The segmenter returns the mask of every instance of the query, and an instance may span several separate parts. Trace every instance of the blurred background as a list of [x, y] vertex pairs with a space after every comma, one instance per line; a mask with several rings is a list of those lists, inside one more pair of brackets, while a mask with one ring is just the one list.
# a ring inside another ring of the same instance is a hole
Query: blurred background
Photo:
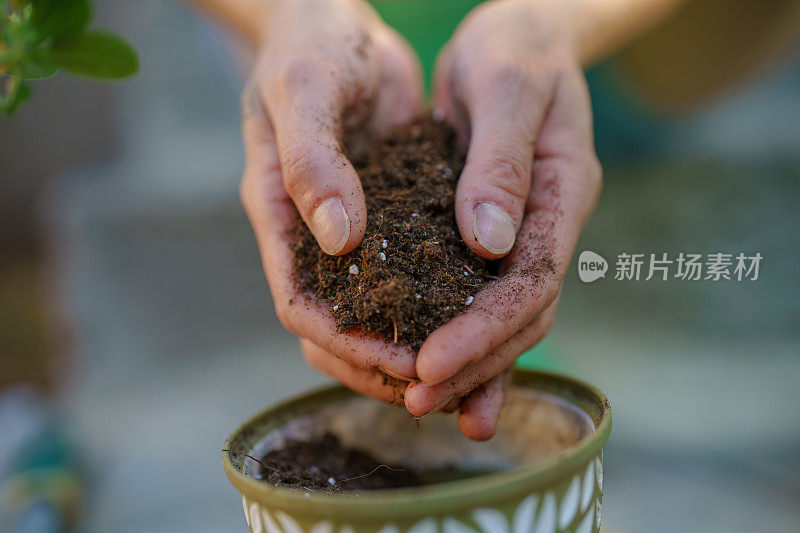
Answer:
[[[45, 402], [55, 403], [58, 433], [68, 435], [63, 448], [45, 453], [74, 456], [88, 483], [72, 492], [86, 506], [81, 532], [244, 531], [240, 498], [224, 477], [219, 458], [223, 440], [243, 419], [274, 401], [327, 381], [304, 365], [295, 338], [280, 327], [274, 314], [251, 231], [238, 202], [238, 182], [243, 165], [237, 104], [247, 62], [236, 60], [230, 40], [176, 3], [143, 0], [136, 2], [98, 2], [98, 21], [134, 41], [140, 53], [141, 75], [125, 84], [103, 85], [62, 76], [35, 85], [36, 96], [14, 119], [0, 121], [0, 393], [0, 426], [23, 439], [26, 421], [51, 418]], [[687, 114], [631, 114], [632, 96], [608, 96], [616, 80], [614, 64], [603, 64], [590, 71], [599, 149], [607, 177], [601, 201], [578, 246], [614, 260], [618, 253], [762, 253], [763, 259], [758, 281], [614, 281], [613, 275], [592, 284], [581, 283], [573, 269], [568, 273], [556, 327], [542, 350], [526, 358], [526, 365], [553, 367], [596, 384], [610, 397], [614, 411], [614, 430], [606, 452], [604, 525], [630, 533], [800, 531], [800, 231], [800, 54], [786, 54]]]

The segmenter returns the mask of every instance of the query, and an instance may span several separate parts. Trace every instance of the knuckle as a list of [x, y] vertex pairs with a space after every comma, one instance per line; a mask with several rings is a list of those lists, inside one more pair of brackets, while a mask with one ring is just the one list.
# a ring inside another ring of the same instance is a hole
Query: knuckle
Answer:
[[296, 333], [296, 329], [294, 326], [293, 313], [291, 304], [280, 302], [275, 302], [275, 313], [281, 325], [287, 330], [293, 333]]
[[287, 192], [293, 199], [305, 195], [309, 187], [310, 177], [314, 172], [315, 165], [307, 150], [298, 142], [289, 142], [284, 148], [281, 155], [281, 167], [284, 186]]
[[551, 313], [548, 313], [548, 316], [544, 317], [542, 327], [540, 332], [538, 336], [537, 343], [542, 341], [550, 334], [553, 328], [555, 321], [555, 314]]
[[487, 180], [489, 184], [502, 190], [510, 195], [516, 200], [526, 200], [530, 179], [530, 171], [529, 164], [520, 157], [511, 153], [507, 153], [500, 157], [496, 157], [489, 161], [487, 171]]
[[246, 118], [253, 115], [258, 109], [260, 105], [257, 85], [252, 82], [248, 82], [248, 83], [243, 90], [240, 96], [240, 109], [242, 117]]
[[544, 336], [547, 336], [552, 330], [555, 323], [555, 314], [551, 314], [553, 315], [548, 316], [545, 323], [544, 330]]
[[548, 287], [545, 290], [543, 300], [545, 303], [545, 307], [548, 307], [556, 301], [559, 296], [561, 288], [560, 283], [550, 283]]
[[318, 371], [322, 373], [322, 367], [319, 355], [314, 348], [305, 343], [304, 343], [301, 351], [304, 359], [309, 366]]
[[293, 55], [285, 60], [278, 70], [275, 80], [279, 88], [285, 91], [290, 92], [296, 91], [316, 83], [320, 72], [319, 64], [318, 60], [308, 55]]
[[529, 82], [531, 78], [526, 67], [517, 61], [512, 59], [499, 58], [491, 62], [491, 66], [487, 69], [488, 73], [488, 78], [493, 84], [512, 85]]
[[250, 187], [248, 178], [246, 173], [244, 173], [239, 183], [238, 191], [240, 201], [246, 212], [249, 212], [250, 208], [249, 203], [249, 193]]
[[548, 76], [534, 76], [530, 65], [520, 60], [501, 58], [495, 60], [487, 67], [485, 79], [490, 86], [500, 88], [504, 91], [528, 96], [527, 100], [541, 100], [547, 98], [549, 90]]
[[590, 188], [593, 193], [598, 193], [602, 187], [603, 177], [603, 170], [602, 165], [596, 155], [593, 153], [588, 157], [586, 175]]
[[277, 303], [275, 305], [275, 313], [277, 318], [280, 323], [285, 329], [290, 330], [287, 311], [286, 310], [285, 305]]
[[240, 201], [245, 211], [248, 215], [252, 215], [255, 207], [254, 202], [255, 198], [254, 183], [252, 176], [252, 172], [246, 169], [239, 183], [239, 195]]

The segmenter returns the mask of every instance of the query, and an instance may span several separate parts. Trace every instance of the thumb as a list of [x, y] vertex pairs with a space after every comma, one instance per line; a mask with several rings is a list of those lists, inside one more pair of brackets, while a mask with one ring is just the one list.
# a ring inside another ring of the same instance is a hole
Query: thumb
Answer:
[[290, 77], [281, 90], [267, 98], [267, 104], [275, 131], [284, 187], [323, 251], [331, 255], [340, 255], [352, 250], [363, 240], [366, 224], [366, 210], [365, 199], [359, 178], [341, 145], [338, 107], [324, 87], [307, 82], [321, 76], [304, 75]]
[[546, 92], [534, 87], [527, 73], [516, 67], [499, 65], [492, 68], [496, 71], [479, 78], [464, 91], [464, 102], [470, 121], [471, 135], [466, 164], [459, 180], [456, 193], [456, 216], [460, 232], [466, 244], [478, 255], [488, 259], [497, 259], [506, 255], [513, 246], [523, 218], [530, 189], [535, 139], [547, 107]]

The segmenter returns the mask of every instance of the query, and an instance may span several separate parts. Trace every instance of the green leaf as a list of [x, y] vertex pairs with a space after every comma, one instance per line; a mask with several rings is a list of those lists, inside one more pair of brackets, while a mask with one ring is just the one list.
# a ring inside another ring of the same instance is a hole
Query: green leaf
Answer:
[[42, 50], [36, 50], [14, 66], [14, 68], [9, 73], [24, 80], [32, 80], [48, 78], [56, 74], [58, 67], [55, 63], [47, 59]]
[[6, 83], [5, 94], [0, 95], [0, 115], [8, 116], [13, 114], [22, 102], [31, 96], [32, 92], [30, 86], [26, 83], [16, 78], [9, 78]]
[[48, 58], [62, 68], [72, 73], [93, 78], [108, 79], [118, 79], [134, 75], [138, 70], [138, 61], [136, 52], [130, 44], [120, 38], [108, 33], [94, 31], [81, 34], [68, 41], [55, 43], [49, 51]]
[[15, 66], [14, 71], [14, 75], [24, 80], [41, 80], [47, 78], [52, 78], [58, 71], [58, 65], [45, 61], [40, 62], [38, 61], [27, 60]]
[[91, 19], [92, 11], [89, 0], [32, 0], [33, 12], [31, 19], [32, 26], [37, 31], [38, 43], [49, 38], [55, 41], [66, 40], [85, 31]]
[[33, 24], [38, 24], [45, 19], [46, 19], [53, 4], [58, 2], [51, 0], [31, 0], [30, 3], [32, 7], [32, 13], [31, 20]]
[[66, 40], [80, 34], [86, 30], [92, 18], [92, 7], [88, 0], [76, 0], [67, 4], [69, 7], [63, 8], [63, 12], [59, 17], [58, 23], [54, 25], [51, 36], [55, 40]]

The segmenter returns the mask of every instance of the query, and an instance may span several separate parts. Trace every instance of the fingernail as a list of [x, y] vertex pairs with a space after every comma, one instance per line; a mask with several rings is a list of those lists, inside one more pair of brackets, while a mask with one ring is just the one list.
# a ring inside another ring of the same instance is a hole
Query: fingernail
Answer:
[[379, 367], [380, 371], [384, 373], [393, 378], [404, 381], [411, 381], [412, 379], [413, 378], [406, 377], [381, 367]]
[[[447, 398], [426, 413], [420, 416], [414, 417], [420, 420], [441, 411], [445, 407], [453, 400], [453, 396], [447, 396]], [[421, 386], [425, 387], [425, 385], [417, 385]], [[407, 392], [408, 394], [408, 389]]]
[[321, 248], [329, 255], [333, 255], [341, 251], [349, 240], [350, 232], [350, 221], [340, 198], [335, 196], [322, 201], [312, 214], [311, 220], [313, 232]]
[[442, 402], [434, 408], [430, 414], [434, 413], [439, 412], [443, 409], [453, 400], [453, 396], [448, 396], [446, 400]]
[[514, 246], [516, 232], [513, 219], [508, 213], [496, 205], [485, 202], [479, 202], [473, 210], [474, 228], [474, 236], [481, 245], [493, 254], [505, 254]]

